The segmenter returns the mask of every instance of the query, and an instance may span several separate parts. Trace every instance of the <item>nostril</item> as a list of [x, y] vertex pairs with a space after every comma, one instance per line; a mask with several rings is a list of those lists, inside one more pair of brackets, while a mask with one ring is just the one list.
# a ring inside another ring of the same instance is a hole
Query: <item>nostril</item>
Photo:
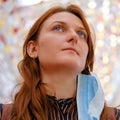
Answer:
[[68, 33], [68, 37], [69, 35], [68, 39], [69, 43], [70, 41], [77, 42], [78, 40], [78, 36], [76, 32], [74, 31], [72, 31]]

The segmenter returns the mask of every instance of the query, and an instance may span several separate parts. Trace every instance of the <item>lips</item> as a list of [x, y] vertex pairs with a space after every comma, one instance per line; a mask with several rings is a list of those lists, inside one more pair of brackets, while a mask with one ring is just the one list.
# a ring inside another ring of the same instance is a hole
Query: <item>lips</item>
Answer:
[[71, 47], [68, 48], [62, 49], [64, 50], [69, 50], [74, 51], [78, 56], [79, 54], [76, 49], [75, 49]]

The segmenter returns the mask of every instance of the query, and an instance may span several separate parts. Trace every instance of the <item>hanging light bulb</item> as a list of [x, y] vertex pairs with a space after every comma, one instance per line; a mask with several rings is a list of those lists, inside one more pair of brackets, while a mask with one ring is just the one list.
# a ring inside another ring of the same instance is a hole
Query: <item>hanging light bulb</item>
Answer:
[[29, 6], [40, 3], [42, 0], [17, 0], [18, 5], [21, 6]]

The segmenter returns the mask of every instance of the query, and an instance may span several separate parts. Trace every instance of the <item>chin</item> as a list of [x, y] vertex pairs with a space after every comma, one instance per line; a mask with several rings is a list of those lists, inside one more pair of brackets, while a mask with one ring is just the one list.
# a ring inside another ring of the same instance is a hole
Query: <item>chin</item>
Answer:
[[62, 66], [65, 70], [65, 68], [69, 70], [75, 71], [79, 73], [84, 69], [84, 66], [77, 62], [72, 62], [74, 61], [70, 62], [72, 61], [63, 61], [65, 62], [61, 62], [60, 66], [61, 64], [61, 68]]

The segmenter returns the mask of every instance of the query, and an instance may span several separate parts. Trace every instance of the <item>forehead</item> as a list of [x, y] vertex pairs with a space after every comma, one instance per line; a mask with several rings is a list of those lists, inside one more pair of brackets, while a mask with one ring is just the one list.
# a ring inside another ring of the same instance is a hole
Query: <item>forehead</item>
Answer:
[[59, 21], [64, 22], [69, 24], [70, 23], [71, 24], [72, 23], [76, 25], [80, 25], [83, 26], [83, 24], [80, 18], [73, 14], [74, 13], [66, 12], [59, 12], [57, 13], [56, 13], [52, 15], [45, 20], [43, 24], [50, 24], [56, 21]]

